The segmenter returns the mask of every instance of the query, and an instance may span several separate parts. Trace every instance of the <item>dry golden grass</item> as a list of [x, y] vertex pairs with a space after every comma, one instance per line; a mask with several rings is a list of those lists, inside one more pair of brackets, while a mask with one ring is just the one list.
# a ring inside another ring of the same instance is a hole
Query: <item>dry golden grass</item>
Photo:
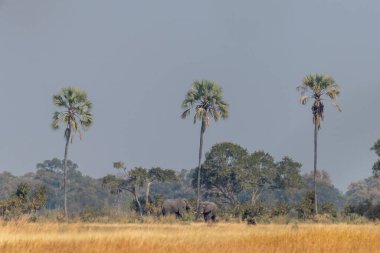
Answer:
[[343, 224], [337, 225], [308, 224], [300, 225], [266, 225], [248, 226], [244, 224], [231, 224], [221, 223], [213, 225], [199, 224], [87, 224], [23, 223], [17, 224], [6, 224], [0, 225], [0, 253], [13, 252], [18, 253], [29, 252], [50, 253], [59, 252], [98, 253], [119, 252], [171, 252], [175, 253], [186, 252], [212, 253], [237, 252], [261, 253], [272, 252], [300, 252], [304, 253], [311, 252], [340, 252], [344, 253], [355, 252], [380, 252], [380, 227], [375, 225], [347, 225]]

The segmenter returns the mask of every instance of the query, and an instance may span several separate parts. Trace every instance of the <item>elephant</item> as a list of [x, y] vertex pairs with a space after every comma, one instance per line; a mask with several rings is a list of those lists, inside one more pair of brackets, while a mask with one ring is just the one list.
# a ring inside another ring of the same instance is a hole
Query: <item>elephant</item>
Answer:
[[191, 208], [187, 200], [185, 199], [168, 199], [164, 201], [162, 207], [162, 214], [165, 216], [173, 214], [175, 214], [177, 218], [182, 218], [182, 217], [185, 212], [190, 210]]
[[201, 202], [200, 207], [200, 213], [203, 214], [205, 222], [210, 222], [208, 221], [216, 222], [218, 208], [216, 204], [213, 202], [203, 201], [205, 202]]

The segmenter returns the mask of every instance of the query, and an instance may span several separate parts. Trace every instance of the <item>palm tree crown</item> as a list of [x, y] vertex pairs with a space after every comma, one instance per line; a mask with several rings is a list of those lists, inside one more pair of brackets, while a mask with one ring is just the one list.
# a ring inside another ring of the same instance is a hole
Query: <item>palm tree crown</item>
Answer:
[[88, 100], [86, 92], [78, 88], [74, 87], [65, 87], [57, 94], [53, 96], [53, 102], [55, 105], [65, 109], [62, 111], [58, 111], [54, 112], [52, 124], [52, 129], [58, 129], [60, 123], [66, 126], [65, 134], [65, 138], [69, 138], [71, 135], [71, 130], [75, 133], [79, 133], [80, 137], [82, 137], [82, 133], [80, 129], [87, 130], [91, 125], [93, 121], [93, 117], [91, 113], [92, 103]]
[[184, 120], [190, 113], [193, 108], [195, 109], [194, 124], [199, 120], [205, 123], [205, 126], [208, 126], [210, 122], [210, 118], [212, 118], [217, 122], [220, 118], [224, 119], [228, 117], [228, 104], [223, 100], [222, 91], [221, 87], [215, 82], [206, 80], [199, 81], [195, 81], [192, 86], [190, 90], [188, 91], [182, 104], [182, 108], [185, 110], [181, 116]]
[[323, 97], [327, 97], [331, 99], [334, 106], [340, 111], [341, 111], [340, 107], [336, 103], [336, 98], [340, 93], [340, 89], [339, 85], [335, 82], [333, 78], [328, 75], [325, 75], [316, 73], [308, 75], [304, 78], [302, 84], [296, 88], [301, 92], [300, 102], [305, 105], [310, 98], [314, 98], [312, 109], [313, 115], [313, 122], [319, 130], [321, 126], [321, 122], [324, 118], [324, 110]]

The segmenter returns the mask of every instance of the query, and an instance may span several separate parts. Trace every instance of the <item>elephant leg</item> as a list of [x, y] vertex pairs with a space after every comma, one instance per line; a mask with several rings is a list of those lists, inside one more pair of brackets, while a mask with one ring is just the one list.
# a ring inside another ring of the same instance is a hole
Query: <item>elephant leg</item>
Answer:
[[208, 213], [204, 214], [204, 216], [205, 222], [209, 222], [211, 220], [212, 214], [211, 213]]

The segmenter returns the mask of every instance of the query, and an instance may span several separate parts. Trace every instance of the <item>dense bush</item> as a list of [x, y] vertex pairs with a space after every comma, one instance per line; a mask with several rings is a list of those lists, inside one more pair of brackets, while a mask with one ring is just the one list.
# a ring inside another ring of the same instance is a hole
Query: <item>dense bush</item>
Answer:
[[81, 221], [86, 222], [94, 222], [96, 219], [105, 215], [103, 211], [98, 208], [92, 207], [90, 206], [88, 206], [81, 210], [81, 211], [79, 214]]
[[[160, 195], [155, 195], [157, 196], [149, 197], [149, 202], [147, 205], [145, 198], [141, 197], [140, 196], [139, 201], [143, 210], [144, 210], [144, 214], [147, 215], [160, 216], [161, 214], [161, 210], [164, 199], [164, 196]], [[136, 200], [132, 200], [130, 204], [130, 208], [131, 210], [136, 212], [137, 213], [139, 212], [138, 205]]]
[[252, 205], [250, 204], [246, 205], [242, 205], [241, 210], [241, 216], [242, 220], [246, 220], [246, 219], [259, 217], [266, 216], [270, 215], [270, 209], [268, 209], [268, 207], [261, 203], [257, 203], [259, 204]]
[[36, 211], [40, 209], [45, 205], [47, 200], [46, 195], [46, 186], [36, 186], [33, 190], [31, 186], [25, 183], [20, 183], [17, 188], [15, 194], [6, 199], [0, 201], [0, 209], [1, 215], [4, 220], [17, 219], [24, 214], [28, 214], [35, 215]]
[[367, 218], [372, 220], [379, 219], [380, 219], [380, 203], [376, 203], [368, 199], [363, 201], [356, 205], [347, 205], [345, 208], [345, 213], [348, 214], [355, 214], [366, 217]]

